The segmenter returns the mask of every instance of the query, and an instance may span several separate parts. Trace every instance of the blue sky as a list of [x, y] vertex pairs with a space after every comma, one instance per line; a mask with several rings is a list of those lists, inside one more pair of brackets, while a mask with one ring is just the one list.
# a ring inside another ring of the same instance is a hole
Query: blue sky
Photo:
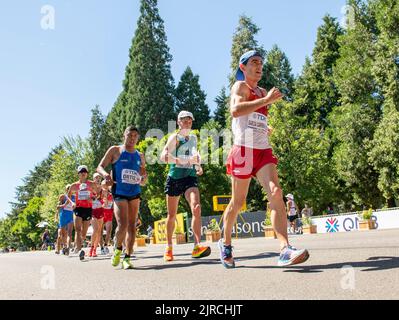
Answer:
[[[89, 129], [90, 109], [98, 104], [103, 113], [109, 113], [120, 91], [125, 69], [128, 62], [128, 53], [139, 15], [139, 0], [117, 0], [113, 1], [99, 0], [72, 1], [64, 0], [2, 0], [0, 4], [0, 106], [1, 110], [0, 145], [2, 152], [0, 171], [3, 182], [0, 186], [0, 218], [11, 209], [8, 202], [13, 201], [16, 187], [22, 184], [22, 178], [37, 164], [47, 156], [50, 150], [60, 142], [62, 136], [73, 135], [87, 136]], [[307, 0], [301, 1], [289, 0], [276, 2], [269, 0], [244, 1], [234, 0], [158, 0], [160, 15], [164, 21], [170, 52], [173, 56], [172, 71], [176, 85], [187, 65], [200, 77], [200, 83], [207, 96], [207, 102], [212, 111], [215, 107], [214, 100], [223, 86], [227, 86], [227, 77], [229, 73], [231, 40], [241, 14], [247, 14], [261, 29], [256, 39], [268, 50], [276, 43], [286, 54], [292, 65], [294, 74], [300, 74], [306, 56], [310, 56], [316, 39], [317, 28], [321, 25], [323, 16], [328, 13], [339, 20], [343, 18], [342, 9], [347, 0]], [[40, 12], [44, 5], [51, 5], [55, 11], [55, 29], [43, 30], [40, 23], [45, 15]]]

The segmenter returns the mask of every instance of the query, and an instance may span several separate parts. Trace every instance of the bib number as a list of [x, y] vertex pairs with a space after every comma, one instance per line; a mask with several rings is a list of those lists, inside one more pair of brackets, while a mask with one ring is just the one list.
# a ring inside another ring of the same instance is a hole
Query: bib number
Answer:
[[89, 200], [90, 198], [90, 191], [79, 191], [78, 194], [78, 200]]
[[140, 184], [141, 180], [141, 177], [137, 171], [128, 169], [123, 169], [122, 172], [122, 183], [127, 184], [135, 185]]
[[255, 112], [251, 114], [250, 113], [248, 120], [248, 127], [254, 130], [262, 133], [266, 133], [268, 129], [267, 121], [267, 117], [264, 115], [260, 113]]

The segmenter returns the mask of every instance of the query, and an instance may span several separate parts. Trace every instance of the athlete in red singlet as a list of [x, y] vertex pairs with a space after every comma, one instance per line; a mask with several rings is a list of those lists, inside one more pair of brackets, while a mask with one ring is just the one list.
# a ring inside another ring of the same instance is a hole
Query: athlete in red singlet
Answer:
[[83, 242], [86, 238], [87, 231], [92, 217], [92, 201], [95, 196], [94, 185], [92, 181], [87, 180], [88, 174], [88, 167], [83, 165], [78, 167], [77, 173], [78, 171], [79, 180], [71, 185], [68, 195], [70, 199], [74, 194], [76, 206], [74, 210], [75, 216], [74, 222], [75, 226], [75, 253], [79, 252], [79, 257], [82, 261], [84, 259], [85, 253], [82, 249]]

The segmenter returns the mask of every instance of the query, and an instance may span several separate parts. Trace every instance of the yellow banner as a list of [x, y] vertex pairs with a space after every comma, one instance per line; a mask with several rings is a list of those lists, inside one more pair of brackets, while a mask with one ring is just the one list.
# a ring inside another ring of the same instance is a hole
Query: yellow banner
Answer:
[[[213, 196], [213, 210], [216, 212], [223, 212], [227, 207], [230, 201], [232, 196], [230, 195], [216, 195], [218, 196]], [[240, 211], [243, 212], [244, 212], [247, 210], [247, 206], [245, 201]]]
[[[167, 244], [166, 229], [166, 219], [167, 218], [154, 222], [154, 235], [156, 240], [156, 244]], [[177, 214], [176, 217], [175, 232], [177, 228], [183, 232], [185, 232], [184, 219], [183, 214]]]

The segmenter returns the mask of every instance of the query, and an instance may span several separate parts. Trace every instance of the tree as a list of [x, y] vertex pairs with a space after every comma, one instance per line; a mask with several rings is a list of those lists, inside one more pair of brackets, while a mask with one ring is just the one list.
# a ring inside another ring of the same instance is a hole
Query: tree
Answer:
[[219, 123], [221, 127], [225, 128], [226, 126], [226, 113], [229, 113], [229, 105], [228, 96], [226, 95], [226, 91], [225, 87], [223, 87], [220, 92], [218, 96], [213, 100], [216, 104], [216, 109], [214, 112], [214, 120]]
[[[256, 50], [264, 56], [266, 52], [264, 48], [258, 44], [258, 42], [255, 38], [256, 34], [260, 31], [260, 28], [255, 25], [249, 17], [243, 15], [239, 17], [239, 24], [233, 36], [232, 42], [231, 55], [231, 63], [230, 65], [231, 73], [229, 76], [229, 89], [232, 87], [236, 80], [236, 72], [239, 66], [239, 59], [246, 51], [251, 50]], [[226, 112], [226, 127], [230, 128], [232, 122], [229, 105]], [[228, 102], [230, 99], [230, 95], [228, 95], [227, 100]]]
[[20, 244], [19, 240], [17, 236], [12, 230], [15, 224], [15, 222], [13, 218], [9, 216], [6, 217], [0, 220], [0, 248], [16, 248], [20, 246]]
[[50, 177], [50, 168], [52, 164], [53, 160], [53, 155], [57, 153], [61, 148], [60, 144], [49, 152], [48, 156], [31, 170], [26, 177], [22, 179], [23, 185], [17, 187], [16, 190], [15, 202], [11, 202], [11, 208], [10, 219], [14, 221], [18, 218], [18, 216], [25, 208], [30, 199], [34, 197], [44, 197], [45, 195], [40, 191], [40, 186], [47, 181]]
[[284, 99], [288, 101], [292, 101], [293, 97], [294, 77], [292, 73], [292, 68], [288, 58], [282, 50], [276, 45], [274, 45], [271, 50], [267, 53], [263, 69], [263, 75], [262, 79], [258, 85], [268, 90], [272, 89], [274, 87], [279, 88], [284, 95]]
[[323, 18], [323, 24], [318, 30], [316, 43], [312, 55], [312, 60], [307, 59], [304, 66], [302, 74], [296, 82], [294, 98], [295, 102], [298, 106], [298, 115], [302, 116], [306, 119], [306, 123], [312, 127], [324, 129], [329, 126], [328, 117], [333, 108], [339, 104], [339, 93], [336, 87], [333, 76], [333, 68], [340, 54], [338, 38], [344, 33], [335, 19], [328, 15]]
[[91, 111], [92, 115], [91, 117], [90, 130], [88, 141], [92, 153], [92, 157], [93, 161], [90, 166], [96, 168], [107, 150], [111, 145], [111, 139], [108, 134], [105, 117], [101, 112], [97, 104]]
[[333, 181], [334, 174], [329, 157], [328, 152], [329, 140], [321, 133], [320, 129], [312, 128], [303, 128], [302, 118], [296, 115], [296, 108], [299, 108], [295, 104], [282, 101], [273, 106], [270, 111], [270, 124], [274, 129], [271, 136], [271, 140], [274, 152], [279, 160], [278, 169], [280, 181], [283, 189], [285, 193], [294, 193], [297, 200], [298, 205], [302, 207], [306, 203], [312, 206], [316, 214], [321, 212], [330, 203], [337, 199], [336, 190]]
[[89, 175], [93, 175], [95, 168], [93, 165], [93, 161], [91, 149], [88, 140], [77, 136], [76, 138], [70, 137], [64, 137], [61, 150], [53, 155], [52, 164], [49, 170], [50, 178], [44, 183], [41, 186], [42, 193], [46, 195], [43, 200], [43, 203], [40, 209], [40, 213], [43, 219], [47, 220], [53, 229], [56, 229], [56, 224], [53, 219], [56, 213], [56, 207], [59, 195], [64, 193], [67, 184], [71, 184], [78, 180], [78, 176], [76, 170], [78, 166], [83, 164], [88, 166], [89, 171]]
[[199, 82], [199, 75], [194, 75], [190, 67], [187, 67], [182, 75], [179, 83], [175, 91], [176, 111], [177, 113], [183, 110], [192, 112], [195, 119], [193, 123], [193, 128], [200, 129], [204, 123], [210, 120], [210, 112], [208, 107], [205, 101], [206, 99], [206, 94], [201, 89]]
[[376, 208], [380, 206], [382, 202], [381, 194], [377, 188], [378, 174], [370, 162], [368, 154], [372, 147], [370, 143], [373, 139], [374, 133], [381, 116], [381, 94], [372, 73], [372, 67], [375, 56], [375, 49], [376, 29], [371, 15], [367, 8], [357, 1], [350, 1], [355, 16], [352, 24], [345, 34], [340, 37], [338, 41], [340, 45], [339, 56], [333, 69], [335, 82], [340, 96], [340, 105], [334, 109], [329, 118], [332, 126], [331, 138], [334, 144], [333, 159], [340, 180], [344, 181], [347, 188], [351, 192], [355, 205], [360, 209], [365, 205]]
[[19, 216], [16, 222], [13, 226], [11, 230], [17, 237], [20, 245], [30, 248], [39, 245], [40, 241], [41, 230], [36, 226], [41, 220], [40, 212], [40, 208], [43, 203], [43, 198], [34, 197], [30, 199], [26, 207], [23, 211]]
[[375, 170], [379, 173], [378, 182], [378, 188], [382, 193], [386, 201], [387, 206], [392, 207], [396, 205], [395, 199], [399, 200], [399, 152], [398, 150], [399, 140], [399, 37], [398, 33], [399, 27], [399, 5], [398, 1], [386, 0], [372, 1], [370, 6], [375, 18], [377, 27], [379, 32], [376, 47], [376, 53], [372, 69], [377, 85], [381, 90], [381, 94], [383, 98], [382, 107], [383, 113], [382, 118], [375, 131], [374, 136], [369, 153], [370, 158]]
[[263, 55], [265, 55], [265, 51], [263, 47], [258, 45], [258, 42], [255, 37], [261, 29], [255, 25], [249, 17], [242, 15], [239, 19], [239, 24], [233, 36], [232, 46], [231, 51], [231, 73], [229, 79], [230, 89], [236, 81], [235, 77], [241, 55], [250, 50], [255, 50], [259, 51]]
[[107, 124], [110, 124], [109, 130], [112, 141], [119, 140], [124, 130], [127, 126], [132, 124], [136, 125], [143, 135], [150, 129], [155, 128], [160, 129], [166, 132], [168, 125], [168, 120], [175, 120], [173, 95], [174, 89], [174, 83], [170, 68], [170, 63], [172, 59], [166, 42], [167, 38], [164, 29], [164, 24], [159, 14], [157, 6], [157, 0], [141, 0], [140, 15], [135, 33], [129, 53], [130, 61], [126, 68], [125, 77], [123, 84], [123, 90], [116, 102], [107, 119]]

